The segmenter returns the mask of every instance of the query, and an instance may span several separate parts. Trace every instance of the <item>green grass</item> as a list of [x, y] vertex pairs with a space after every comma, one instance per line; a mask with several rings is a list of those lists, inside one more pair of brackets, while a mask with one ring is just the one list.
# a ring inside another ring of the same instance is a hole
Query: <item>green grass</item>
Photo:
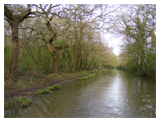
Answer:
[[42, 90], [40, 89], [36, 92], [37, 96], [39, 94], [46, 94], [50, 92], [50, 89], [48, 88], [43, 89]]
[[102, 73], [104, 71], [99, 71], [98, 73], [94, 73], [97, 75]]
[[22, 102], [23, 102], [24, 98], [20, 96], [20, 97], [17, 98], [17, 101]]
[[[4, 104], [5, 107], [14, 106], [19, 105], [21, 107], [26, 107], [33, 102], [31, 101], [33, 100], [24, 98], [21, 96], [20, 97], [12, 99], [9, 103], [9, 101], [5, 101]], [[37, 94], [46, 94], [50, 93], [51, 90], [57, 90], [61, 88], [61, 85], [51, 85], [53, 86], [49, 86], [43, 89], [39, 89], [36, 93], [35, 91], [35, 94], [39, 95]], [[30, 95], [33, 94], [33, 93], [30, 93]]]
[[10, 105], [9, 104], [9, 102], [5, 101], [4, 104], [6, 106]]
[[109, 70], [111, 69], [103, 69], [97, 73], [94, 74], [97, 74], [95, 75], [100, 74], [104, 72], [111, 71], [113, 69]]
[[20, 105], [22, 107], [26, 107], [33, 102], [32, 101], [31, 99], [24, 99]]
[[7, 75], [5, 75], [5, 84], [4, 88], [7, 89], [19, 89], [27, 87], [34, 86], [40, 84], [42, 84], [51, 80], [53, 79], [57, 80], [56, 79], [66, 78], [70, 78], [84, 75], [91, 74], [89, 73], [94, 74], [96, 72], [98, 72], [98, 70], [93, 70], [89, 71], [85, 70], [81, 70], [79, 71], [72, 72], [64, 71], [66, 72], [61, 72], [53, 74], [47, 74], [49, 75], [45, 74], [46, 75], [42, 74], [40, 76], [40, 74], [35, 77], [36, 76], [31, 76], [27, 74], [28, 75], [23, 76], [25, 75], [20, 76], [18, 79], [11, 79], [13, 82], [13, 84], [10, 84], [9, 76]]
[[31, 101], [33, 100], [24, 98], [21, 96], [17, 98], [13, 98], [9, 103], [9, 101], [5, 101], [4, 104], [5, 107], [14, 106], [18, 105], [22, 107], [26, 107], [31, 103], [33, 102]]
[[75, 79], [78, 80], [85, 80], [95, 76], [95, 74], [89, 74], [89, 75], [82, 77]]
[[51, 85], [53, 86], [49, 86], [43, 89], [39, 89], [36, 93], [37, 95], [40, 94], [47, 94], [52, 90], [57, 90], [61, 88], [61, 85]]
[[50, 90], [54, 90], [54, 87], [52, 86], [47, 86], [49, 87], [45, 87]]
[[97, 71], [93, 71], [91, 72], [95, 74], [89, 74], [89, 75], [77, 78], [76, 80], [85, 80], [95, 76], [96, 75], [100, 74], [104, 72], [111, 71], [110, 69], [103, 69], [97, 73], [94, 73]]
[[53, 86], [55, 90], [57, 90], [61, 88], [61, 85], [53, 85], [52, 88]]

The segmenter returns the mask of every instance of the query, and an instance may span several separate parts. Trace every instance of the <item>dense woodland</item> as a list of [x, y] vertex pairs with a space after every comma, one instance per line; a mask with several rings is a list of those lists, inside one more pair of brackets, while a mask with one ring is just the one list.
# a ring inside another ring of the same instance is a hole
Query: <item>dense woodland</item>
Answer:
[[122, 41], [120, 45], [121, 49], [121, 52], [119, 56], [119, 68], [122, 68], [129, 72], [131, 72], [137, 74], [141, 76], [145, 76], [152, 77], [155, 81], [156, 77], [156, 5], [123, 5], [123, 9], [124, 9], [122, 14], [117, 16], [117, 20], [115, 22], [115, 29], [117, 33], [123, 35], [123, 37]]
[[[18, 4], [10, 5], [5, 4], [4, 7], [4, 70], [5, 78], [11, 77], [13, 78], [17, 78], [24, 75], [31, 76], [47, 75], [51, 73], [69, 72], [82, 71], [80, 70], [107, 69], [112, 67], [112, 66], [145, 76], [155, 77], [156, 73], [156, 5], [150, 5], [102, 5], [76, 4], [58, 5], [48, 4], [44, 5], [40, 4], [32, 4], [22, 5]], [[117, 37], [123, 37], [120, 45], [121, 49], [121, 53], [118, 57], [112, 52], [113, 48], [108, 46], [107, 40], [105, 40], [104, 35], [106, 33], [114, 34]]]

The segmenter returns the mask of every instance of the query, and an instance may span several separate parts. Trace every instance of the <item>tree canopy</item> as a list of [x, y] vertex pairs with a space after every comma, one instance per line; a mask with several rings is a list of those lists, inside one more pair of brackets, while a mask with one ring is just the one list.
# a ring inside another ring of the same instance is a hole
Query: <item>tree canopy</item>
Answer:
[[116, 66], [116, 62], [117, 58], [112, 52], [112, 48], [102, 41], [104, 39], [102, 33], [106, 32], [109, 27], [110, 18], [112, 17], [112, 13], [116, 12], [115, 6], [111, 5], [95, 4], [91, 5], [87, 4], [55, 4], [57, 5], [49, 4], [29, 4], [25, 5], [17, 4], [5, 4], [4, 7], [4, 37], [5, 58], [4, 56], [5, 64], [5, 74], [10, 74], [11, 77], [18, 77], [18, 75], [27, 74], [32, 74], [36, 75], [45, 73], [46, 74], [53, 72], [53, 73], [57, 73], [63, 71], [68, 71], [89, 70], [94, 69], [109, 68], [112, 66]]
[[[5, 74], [8, 74], [12, 77], [18, 77], [18, 75], [27, 74], [35, 74], [33, 75], [41, 74], [56, 73], [64, 71], [68, 72], [69, 71], [90, 70], [94, 69], [109, 68], [115, 66], [120, 67], [130, 72], [135, 72], [144, 76], [155, 76], [156, 72], [156, 5], [152, 4], [120, 5], [96, 4], [29, 4], [25, 5], [21, 4], [4, 4], [4, 48]], [[113, 34], [116, 37], [122, 37], [120, 48], [121, 52], [118, 57], [112, 52], [114, 47], [109, 47], [107, 41], [104, 37], [105, 33]]]

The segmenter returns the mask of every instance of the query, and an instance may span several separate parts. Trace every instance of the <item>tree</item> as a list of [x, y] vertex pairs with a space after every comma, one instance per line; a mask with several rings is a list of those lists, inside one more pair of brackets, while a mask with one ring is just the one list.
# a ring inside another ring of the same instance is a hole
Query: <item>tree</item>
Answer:
[[29, 4], [27, 4], [27, 9], [22, 5], [8, 5], [4, 4], [4, 12], [5, 18], [10, 25], [11, 26], [12, 34], [12, 56], [10, 68], [10, 73], [11, 77], [18, 77], [18, 57], [19, 51], [18, 34], [18, 25], [31, 14], [31, 9]]
[[[104, 30], [106, 26], [103, 25], [109, 24], [110, 13], [112, 13], [114, 9], [108, 5], [91, 5], [79, 4], [75, 5], [69, 4], [71, 5], [35, 4], [32, 5], [27, 5], [27, 7], [24, 5], [5, 5], [5, 23], [5, 67], [8, 68], [6, 60], [10, 58], [9, 55], [10, 50], [7, 49], [12, 49], [10, 43], [7, 42], [10, 38], [10, 32], [14, 30], [12, 26], [16, 23], [16, 27], [17, 31], [16, 42], [14, 35], [14, 40], [11, 41], [16, 43], [16, 52], [15, 49], [12, 53], [12, 61], [10, 71], [13, 77], [18, 77], [18, 71], [20, 75], [27, 73], [34, 74], [34, 76], [40, 72], [46, 74], [51, 72], [56, 73], [63, 69], [71, 71], [81, 70], [83, 69], [88, 70], [96, 68], [101, 68], [113, 65], [108, 58], [114, 59], [107, 45], [107, 44], [102, 43], [102, 30]], [[11, 30], [8, 26], [8, 22], [11, 27]], [[26, 12], [26, 16], [22, 15]], [[17, 56], [15, 59], [15, 55]], [[102, 58], [105, 57], [105, 59]]]
[[[57, 63], [58, 57], [58, 53], [57, 51], [62, 49], [71, 47], [75, 44], [69, 45], [71, 44], [66, 44], [60, 45], [57, 47], [54, 42], [57, 42], [55, 41], [59, 39], [57, 38], [64, 39], [62, 40], [66, 41], [66, 38], [64, 38], [65, 33], [64, 35], [63, 31], [67, 28], [69, 27], [64, 28], [59, 26], [65, 26], [63, 25], [58, 25], [62, 18], [60, 15], [60, 13], [63, 11], [60, 9], [58, 9], [58, 12], [55, 12], [53, 9], [60, 6], [61, 5], [54, 5], [50, 4], [49, 6], [49, 4], [43, 5], [39, 4], [41, 5], [33, 5], [36, 6], [36, 7], [39, 12], [38, 13], [42, 16], [40, 17], [44, 18], [46, 23], [44, 24], [47, 26], [47, 30], [46, 31], [42, 31], [41, 29], [41, 33], [42, 39], [45, 43], [48, 49], [52, 56], [52, 58], [53, 66], [52, 64], [53, 73], [58, 73], [58, 61]], [[53, 42], [53, 46], [52, 44]]]
[[144, 72], [142, 74], [144, 75], [149, 74], [148, 66], [149, 62], [147, 60], [151, 52], [153, 52], [155, 53], [156, 46], [155, 41], [156, 43], [155, 36], [156, 38], [155, 31], [155, 27], [156, 23], [155, 18], [156, 17], [155, 10], [155, 6], [153, 5], [128, 5], [126, 8], [125, 12], [121, 15], [119, 17], [116, 28], [117, 32], [121, 34], [125, 37], [123, 46], [125, 51], [127, 55], [126, 63], [125, 65], [127, 70], [131, 72], [140, 71]]
[[[73, 55], [73, 65], [72, 70], [75, 71], [76, 69], [79, 70], [82, 63], [82, 51], [84, 44], [84, 43], [86, 40], [93, 41], [96, 39], [92, 38], [96, 31], [102, 31], [100, 30], [104, 29], [104, 25], [109, 23], [110, 19], [108, 18], [112, 17], [109, 15], [116, 9], [112, 6], [108, 5], [90, 5], [82, 4], [78, 4], [76, 5], [67, 5], [67, 6], [62, 13], [63, 17], [64, 18], [65, 18], [70, 25], [70, 27], [72, 31], [71, 39], [75, 42], [75, 45]], [[89, 55], [89, 53], [86, 58], [84, 59], [86, 60]], [[93, 30], [93, 33], [90, 33], [90, 31], [92, 32]], [[99, 12], [96, 11], [100, 10], [99, 11]], [[87, 62], [87, 61], [84, 62], [88, 63]], [[92, 61], [91, 64], [93, 63]], [[87, 48], [89, 48], [88, 46]], [[88, 67], [87, 69], [89, 69]]]

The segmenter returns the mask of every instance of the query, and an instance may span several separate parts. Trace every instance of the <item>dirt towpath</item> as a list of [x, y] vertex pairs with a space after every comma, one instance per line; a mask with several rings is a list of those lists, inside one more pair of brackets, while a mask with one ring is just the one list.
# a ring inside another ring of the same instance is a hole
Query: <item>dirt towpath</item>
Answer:
[[6, 90], [4, 92], [4, 100], [9, 100], [19, 96], [23, 96], [25, 97], [29, 95], [29, 93], [33, 93], [35, 91], [39, 89], [42, 89], [48, 86], [51, 86], [55, 84], [59, 85], [57, 84], [63, 84], [61, 83], [72, 81], [77, 79], [75, 78], [77, 78], [82, 76], [76, 76], [78, 77], [74, 77], [65, 79], [61, 79], [51, 80], [47, 82], [43, 83], [45, 84], [40, 84], [38, 85], [25, 88], [21, 89]]

